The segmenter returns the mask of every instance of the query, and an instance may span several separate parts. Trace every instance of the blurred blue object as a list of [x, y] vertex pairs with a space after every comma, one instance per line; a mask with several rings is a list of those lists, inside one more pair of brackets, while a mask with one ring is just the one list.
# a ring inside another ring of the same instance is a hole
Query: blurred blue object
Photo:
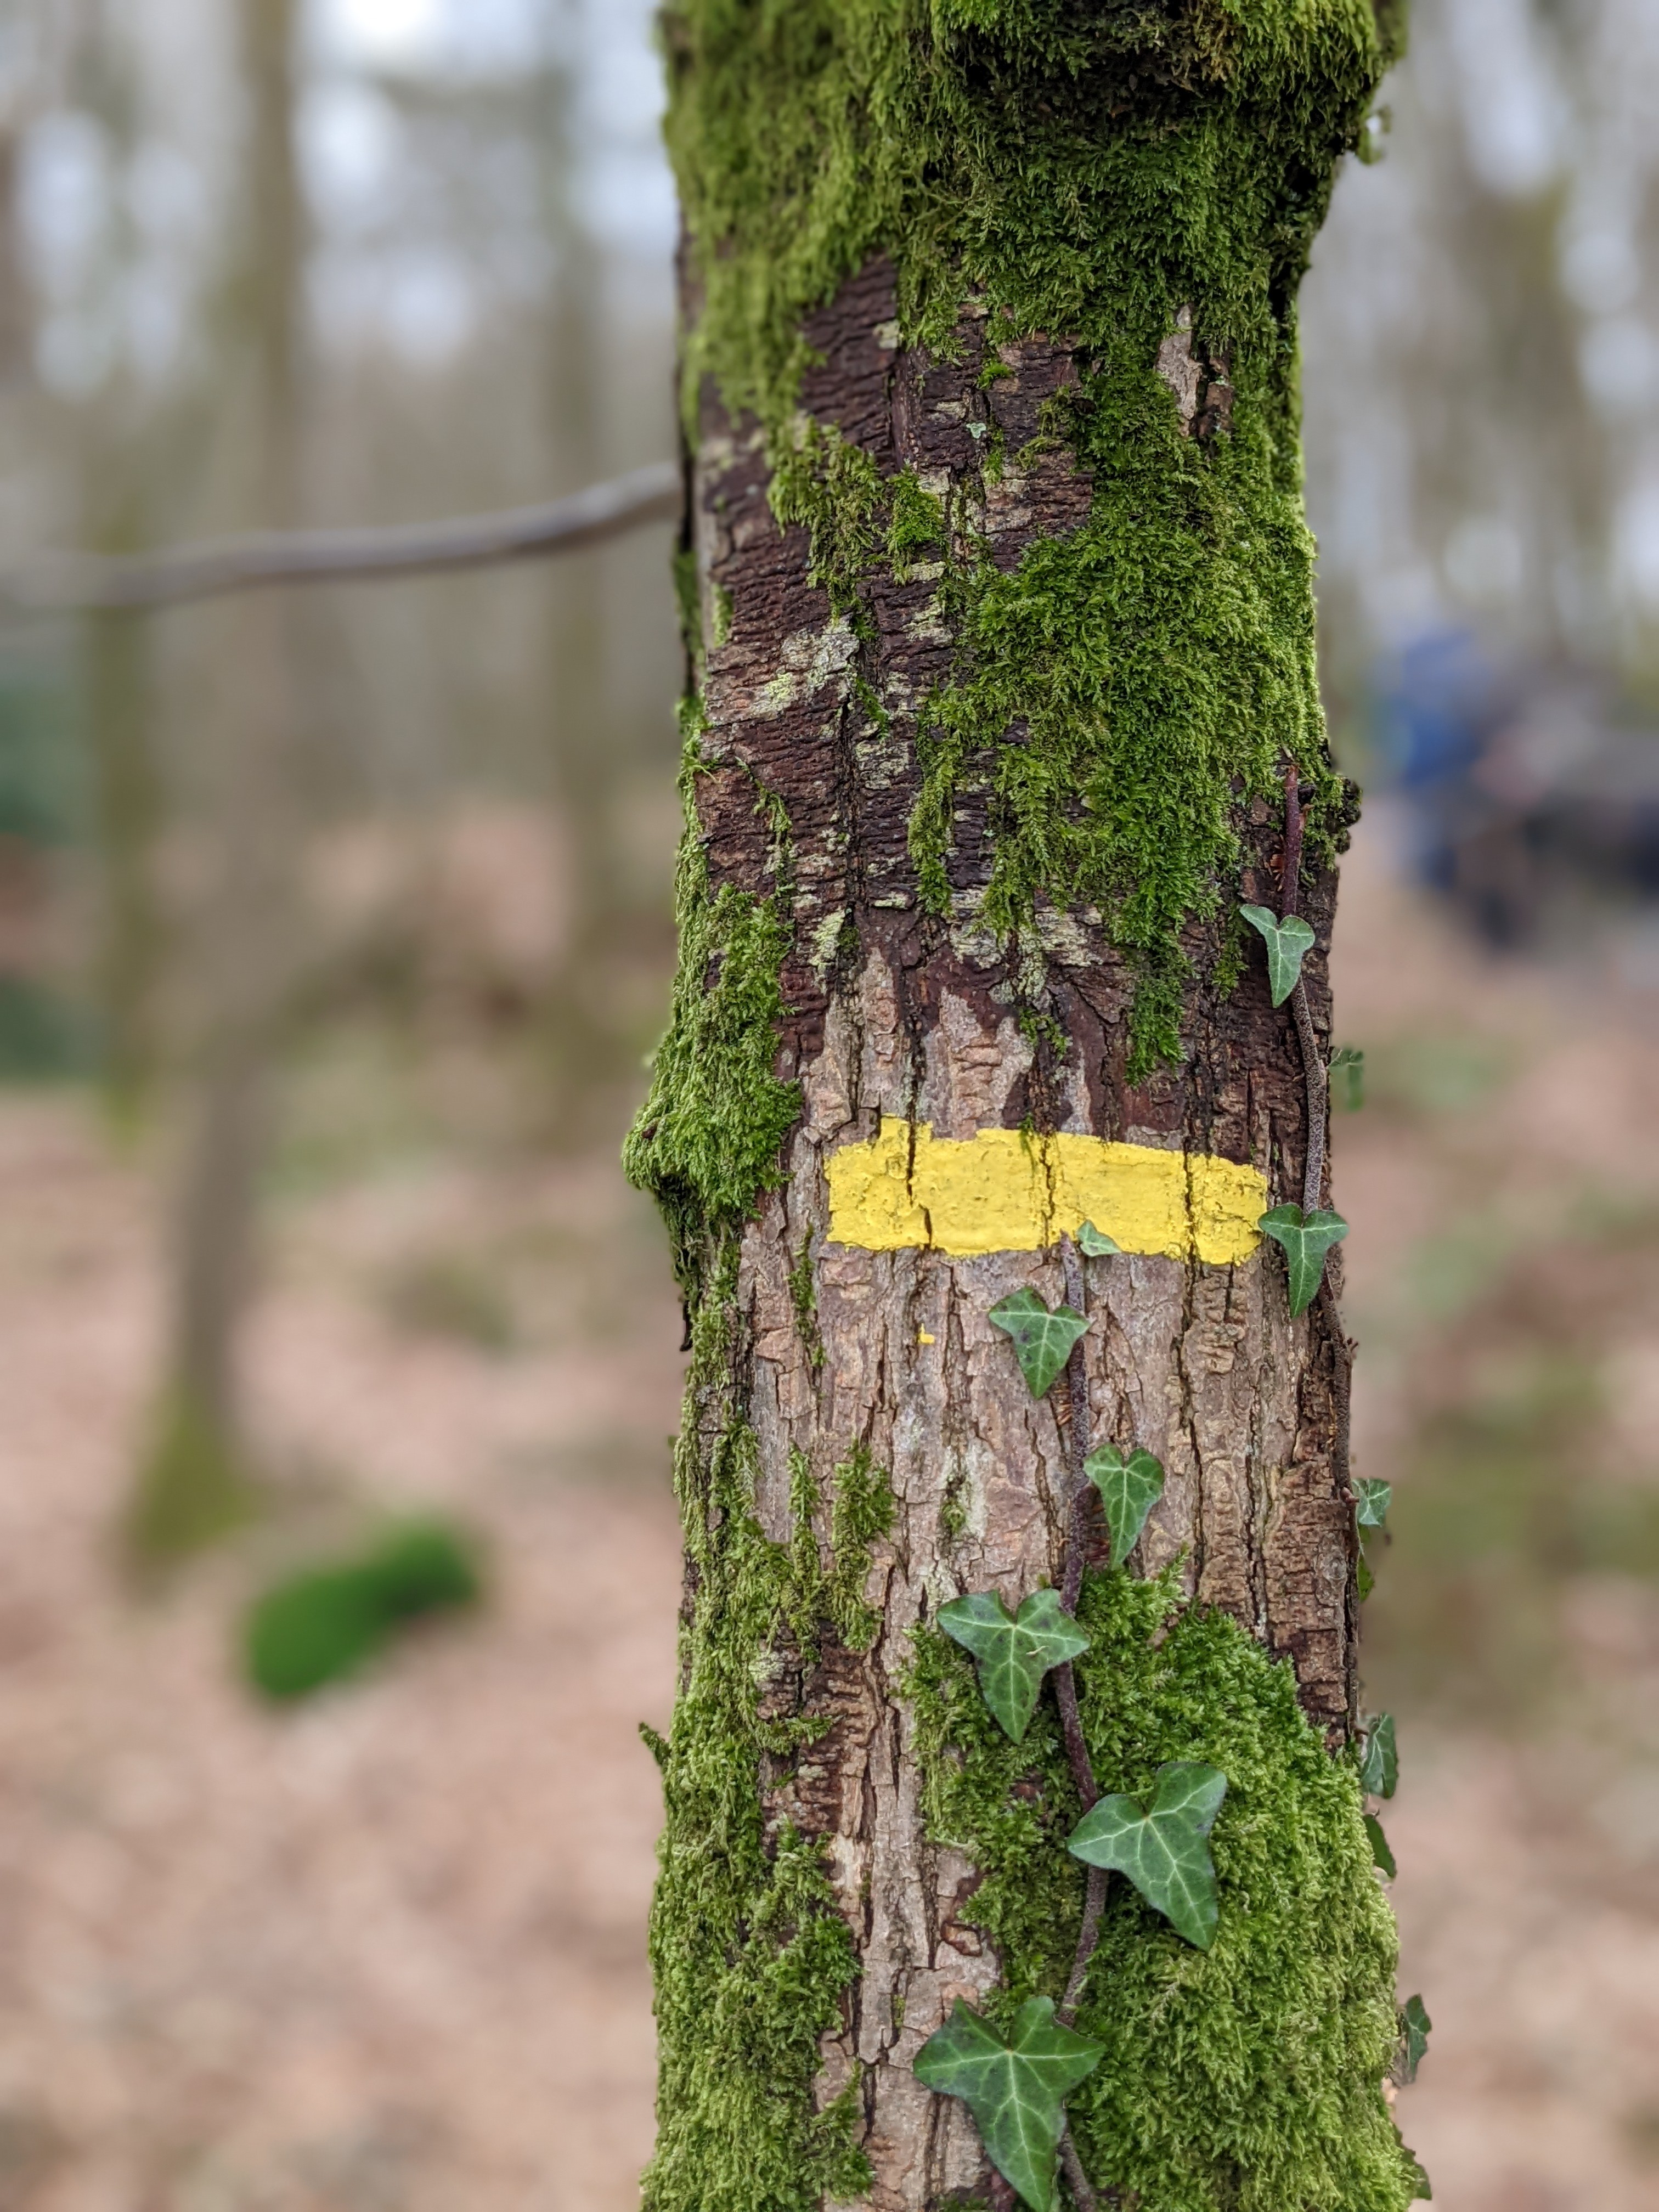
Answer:
[[1468, 630], [1446, 628], [1423, 633], [1377, 669], [1374, 680], [1374, 745], [1385, 781], [1407, 801], [1413, 872], [1452, 902], [1469, 927], [1494, 947], [1531, 945], [1566, 914], [1577, 921], [1659, 899], [1659, 731], [1636, 724], [1604, 678], [1560, 664], [1498, 660]]

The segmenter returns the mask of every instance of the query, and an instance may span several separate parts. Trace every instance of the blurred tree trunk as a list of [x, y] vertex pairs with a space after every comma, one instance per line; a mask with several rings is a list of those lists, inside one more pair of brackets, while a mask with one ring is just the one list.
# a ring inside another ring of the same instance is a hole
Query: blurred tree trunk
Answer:
[[[1081, 1718], [1102, 1790], [1148, 1791], [1161, 1760], [1201, 1759], [1224, 1771], [1219, 1936], [1200, 1958], [1116, 1881], [1078, 2021], [1110, 2054], [1072, 2103], [1082, 2164], [1111, 2202], [1382, 2212], [1417, 2191], [1382, 2087], [1395, 2039], [1392, 1923], [1373, 1871], [1348, 1745], [1357, 1725], [1355, 1534], [1346, 1462], [1346, 1352], [1333, 1299], [1291, 1314], [1282, 1256], [1255, 1227], [1323, 1159], [1333, 865], [1349, 801], [1329, 763], [1315, 682], [1310, 546], [1301, 519], [1295, 380], [1295, 295], [1339, 155], [1360, 130], [1383, 59], [1369, 11], [1340, 0], [1222, 12], [1168, 0], [1133, 12], [939, 1], [927, 12], [682, 0], [666, 10], [670, 128], [685, 207], [690, 678], [677, 998], [629, 1164], [665, 1207], [688, 1309], [693, 1362], [676, 1468], [687, 1543], [680, 1696], [662, 1760], [668, 1812], [653, 1934], [661, 2052], [658, 2149], [646, 2196], [662, 2212], [860, 2201], [907, 2212], [997, 2192], [965, 2106], [922, 2087], [914, 2062], [961, 1998], [1006, 2024], [1016, 2000], [1066, 1989], [1086, 1890], [1064, 1843], [1085, 1800], [1048, 1699], [1017, 1753], [987, 1723], [967, 1659], [931, 1626], [945, 1599], [993, 1590], [1015, 1608], [1088, 1543]], [[1310, 805], [1301, 907], [1318, 934], [1306, 968], [1312, 1072], [1236, 908], [1281, 903], [1287, 771]], [[1104, 1442], [1157, 1455], [1166, 1486], [1125, 1571], [1115, 1571], [1080, 1459]], [[1035, 1400], [991, 1310], [1024, 1290], [1089, 1315], [1068, 1384]], [[1123, 1255], [1083, 1261], [1071, 1241], [1089, 1218]]]
[[[294, 959], [295, 690], [292, 601], [280, 592], [251, 595], [215, 616], [227, 713], [201, 739], [218, 752], [206, 765], [210, 786], [209, 880], [193, 945], [191, 1066], [173, 1260], [171, 1361], [155, 1448], [142, 1472], [129, 1529], [139, 1556], [162, 1559], [209, 1540], [246, 1516], [252, 1498], [236, 1370], [237, 1338], [248, 1293], [260, 1174], [266, 1148], [272, 1068]], [[298, 507], [298, 378], [304, 220], [292, 137], [295, 0], [241, 0], [240, 23], [247, 106], [246, 208], [237, 262], [226, 292], [222, 345], [234, 367], [230, 387], [236, 485], [250, 519], [271, 528], [293, 524]]]

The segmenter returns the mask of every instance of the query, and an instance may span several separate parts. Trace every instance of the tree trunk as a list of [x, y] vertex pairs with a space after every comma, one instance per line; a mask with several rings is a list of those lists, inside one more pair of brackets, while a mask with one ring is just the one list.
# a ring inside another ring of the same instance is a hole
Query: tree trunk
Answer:
[[[1066, 1991], [1089, 1891], [1064, 1842], [1084, 1803], [1057, 1701], [1015, 1746], [987, 1725], [967, 1657], [934, 1625], [946, 1600], [1065, 1586], [1073, 1528], [1086, 1546], [1080, 1723], [1101, 1790], [1146, 1793], [1165, 1759], [1208, 1760], [1230, 1784], [1215, 1842], [1222, 1921], [1201, 1955], [1115, 1881], [1076, 2021], [1109, 2052], [1069, 2108], [1082, 2169], [1113, 2203], [1331, 2211], [1405, 2204], [1418, 2183], [1382, 2091], [1395, 2040], [1392, 1923], [1372, 1869], [1354, 1762], [1357, 1548], [1346, 1457], [1347, 1352], [1331, 1295], [1292, 1317], [1281, 1255], [1255, 1224], [1283, 1200], [1322, 1204], [1333, 857], [1352, 810], [1323, 742], [1296, 432], [1294, 295], [1339, 154], [1357, 139], [1385, 53], [1368, 6], [1347, 0], [1107, 8], [684, 2], [668, 11], [671, 133], [684, 196], [690, 651], [680, 979], [629, 1164], [665, 1205], [687, 1303], [693, 1366], [676, 1466], [688, 1541], [680, 1695], [662, 1760], [669, 1812], [653, 1935], [662, 2065], [653, 2205], [774, 2208], [855, 2197], [896, 2212], [997, 2188], [965, 2106], [923, 2088], [913, 2064], [959, 1997], [1006, 2026], [1021, 1999]], [[1158, 1456], [1166, 1486], [1125, 1570], [1084, 1503], [1083, 1452], [1109, 1441]], [[990, 1309], [1027, 1286], [1056, 1307], [1068, 1292], [1090, 1321], [1068, 1388], [1035, 1398]], [[1279, 909], [1297, 895], [1317, 933], [1299, 1015], [1274, 1006], [1240, 902]], [[1073, 1241], [1087, 1218], [1121, 1251], [1084, 1261]], [[1286, 778], [1306, 860], [1285, 870]]]
[[[208, 740], [220, 750], [209, 765], [210, 867], [194, 945], [195, 1011], [179, 1189], [172, 1248], [172, 1340], [155, 1443], [142, 1468], [127, 1521], [130, 1543], [141, 1562], [161, 1562], [211, 1540], [246, 1517], [252, 1502], [236, 1372], [237, 1341], [249, 1291], [261, 1166], [266, 1152], [272, 1065], [292, 977], [295, 931], [294, 608], [285, 593], [257, 593], [218, 617], [225, 665], [235, 671], [230, 711]], [[224, 306], [234, 349], [238, 489], [261, 525], [279, 528], [295, 520], [297, 493], [298, 370], [303, 217], [292, 137], [295, 0], [240, 0], [239, 20], [249, 117], [246, 213]]]

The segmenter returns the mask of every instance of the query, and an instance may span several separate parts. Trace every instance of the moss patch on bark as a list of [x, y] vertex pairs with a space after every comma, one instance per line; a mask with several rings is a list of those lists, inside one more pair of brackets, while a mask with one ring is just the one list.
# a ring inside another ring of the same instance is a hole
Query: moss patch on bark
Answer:
[[[799, 414], [806, 316], [877, 253], [894, 260], [904, 337], [948, 349], [965, 300], [983, 301], [994, 343], [1047, 332], [1076, 350], [1083, 386], [1054, 428], [1095, 483], [1093, 514], [1079, 531], [1032, 545], [1014, 574], [999, 574], [954, 515], [957, 669], [919, 711], [926, 780], [911, 828], [923, 898], [944, 914], [953, 801], [968, 781], [990, 790], [997, 857], [981, 918], [1010, 938], [1048, 901], [1097, 906], [1141, 972], [1131, 1050], [1135, 1076], [1179, 1054], [1183, 925], [1212, 912], [1235, 863], [1233, 817], [1293, 757], [1314, 784], [1313, 836], [1332, 836], [1342, 802], [1328, 757], [1314, 663], [1312, 546], [1302, 518], [1294, 300], [1340, 154], [1358, 144], [1395, 30], [1364, 0], [1127, 0], [1085, 10], [1061, 0], [672, 0], [664, 18], [672, 94], [668, 130], [704, 299], [684, 350], [688, 415], [705, 375], [766, 430], [779, 519], [811, 524], [815, 572], [843, 611], [873, 571], [902, 566], [914, 541], [915, 485], [881, 483], [873, 460], [840, 431]], [[1156, 361], [1186, 312], [1197, 354], [1231, 375], [1230, 427], [1206, 439], [1188, 434]], [[981, 465], [993, 474], [1012, 460], [986, 439]]]
[[688, 1297], [696, 1294], [708, 1255], [723, 1235], [747, 1220], [761, 1194], [782, 1182], [780, 1150], [799, 1111], [799, 1087], [775, 1075], [777, 1025], [784, 1011], [779, 978], [789, 928], [778, 898], [759, 899], [729, 884], [712, 888], [691, 793], [701, 764], [701, 718], [693, 702], [689, 714], [681, 781], [687, 817], [676, 871], [679, 958], [668, 1030], [653, 1059], [651, 1086], [624, 1147], [623, 1165], [629, 1180], [657, 1198], [669, 1231], [677, 1279]]
[[[1163, 1760], [1199, 1759], [1226, 1773], [1230, 1788], [1211, 1841], [1222, 1908], [1213, 1948], [1200, 1954], [1115, 1876], [1078, 2026], [1106, 2045], [1105, 2058], [1068, 2107], [1085, 2166], [1096, 2186], [1163, 2212], [1398, 2212], [1419, 2193], [1420, 2170], [1399, 2138], [1382, 2088], [1396, 2040], [1395, 1922], [1375, 1873], [1352, 1765], [1331, 1758], [1297, 1705], [1293, 1676], [1225, 1614], [1182, 1607], [1173, 1577], [1142, 1583], [1118, 1570], [1089, 1577], [1079, 1612], [1093, 1646], [1076, 1665], [1083, 1723], [1102, 1790], [1148, 1796]], [[1063, 1992], [1082, 1914], [1085, 1870], [1064, 1849], [1080, 1812], [1052, 1700], [1046, 1700], [1023, 1742], [1011, 1745], [986, 1711], [967, 1657], [936, 1629], [920, 1632], [911, 1683], [932, 1834], [968, 1852], [985, 1875], [965, 1914], [995, 1946], [1003, 1974], [993, 2006], [1005, 2016], [1031, 1995]]]
[[783, 1634], [809, 1659], [826, 1630], [855, 1650], [867, 1645], [880, 1625], [862, 1599], [872, 1540], [890, 1528], [895, 1506], [885, 1474], [857, 1448], [837, 1471], [829, 1508], [830, 1555], [826, 1565], [811, 1522], [822, 1502], [805, 1462], [793, 1470], [794, 1533], [787, 1546], [769, 1540], [755, 1516], [756, 1437], [730, 1397], [736, 1243], [728, 1237], [694, 1325], [694, 1356], [675, 1473], [686, 1534], [689, 1595], [682, 1627], [679, 1689], [670, 1738], [653, 1744], [663, 1769], [666, 1815], [650, 1934], [659, 2047], [657, 2150], [643, 2185], [648, 2212], [814, 2212], [823, 2198], [855, 2199], [869, 2186], [869, 2165], [857, 2144], [857, 2083], [820, 2112], [813, 2101], [821, 2036], [839, 2024], [842, 1994], [857, 1973], [857, 1954], [815, 1843], [783, 1822], [768, 1832], [759, 1784], [763, 1755], [788, 1756], [811, 1741], [815, 1723], [763, 1718], [760, 1690]]

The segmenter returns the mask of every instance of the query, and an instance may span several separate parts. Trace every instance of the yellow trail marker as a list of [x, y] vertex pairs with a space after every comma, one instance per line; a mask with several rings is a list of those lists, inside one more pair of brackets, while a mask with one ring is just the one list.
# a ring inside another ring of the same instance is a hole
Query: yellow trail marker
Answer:
[[956, 1256], [1041, 1249], [1090, 1221], [1127, 1252], [1227, 1264], [1246, 1260], [1261, 1242], [1256, 1223], [1268, 1205], [1266, 1179], [1255, 1168], [1220, 1158], [1066, 1133], [1036, 1138], [1017, 1130], [988, 1129], [966, 1140], [935, 1139], [929, 1125], [886, 1118], [874, 1139], [843, 1146], [829, 1158], [830, 1242], [873, 1250], [931, 1247]]

